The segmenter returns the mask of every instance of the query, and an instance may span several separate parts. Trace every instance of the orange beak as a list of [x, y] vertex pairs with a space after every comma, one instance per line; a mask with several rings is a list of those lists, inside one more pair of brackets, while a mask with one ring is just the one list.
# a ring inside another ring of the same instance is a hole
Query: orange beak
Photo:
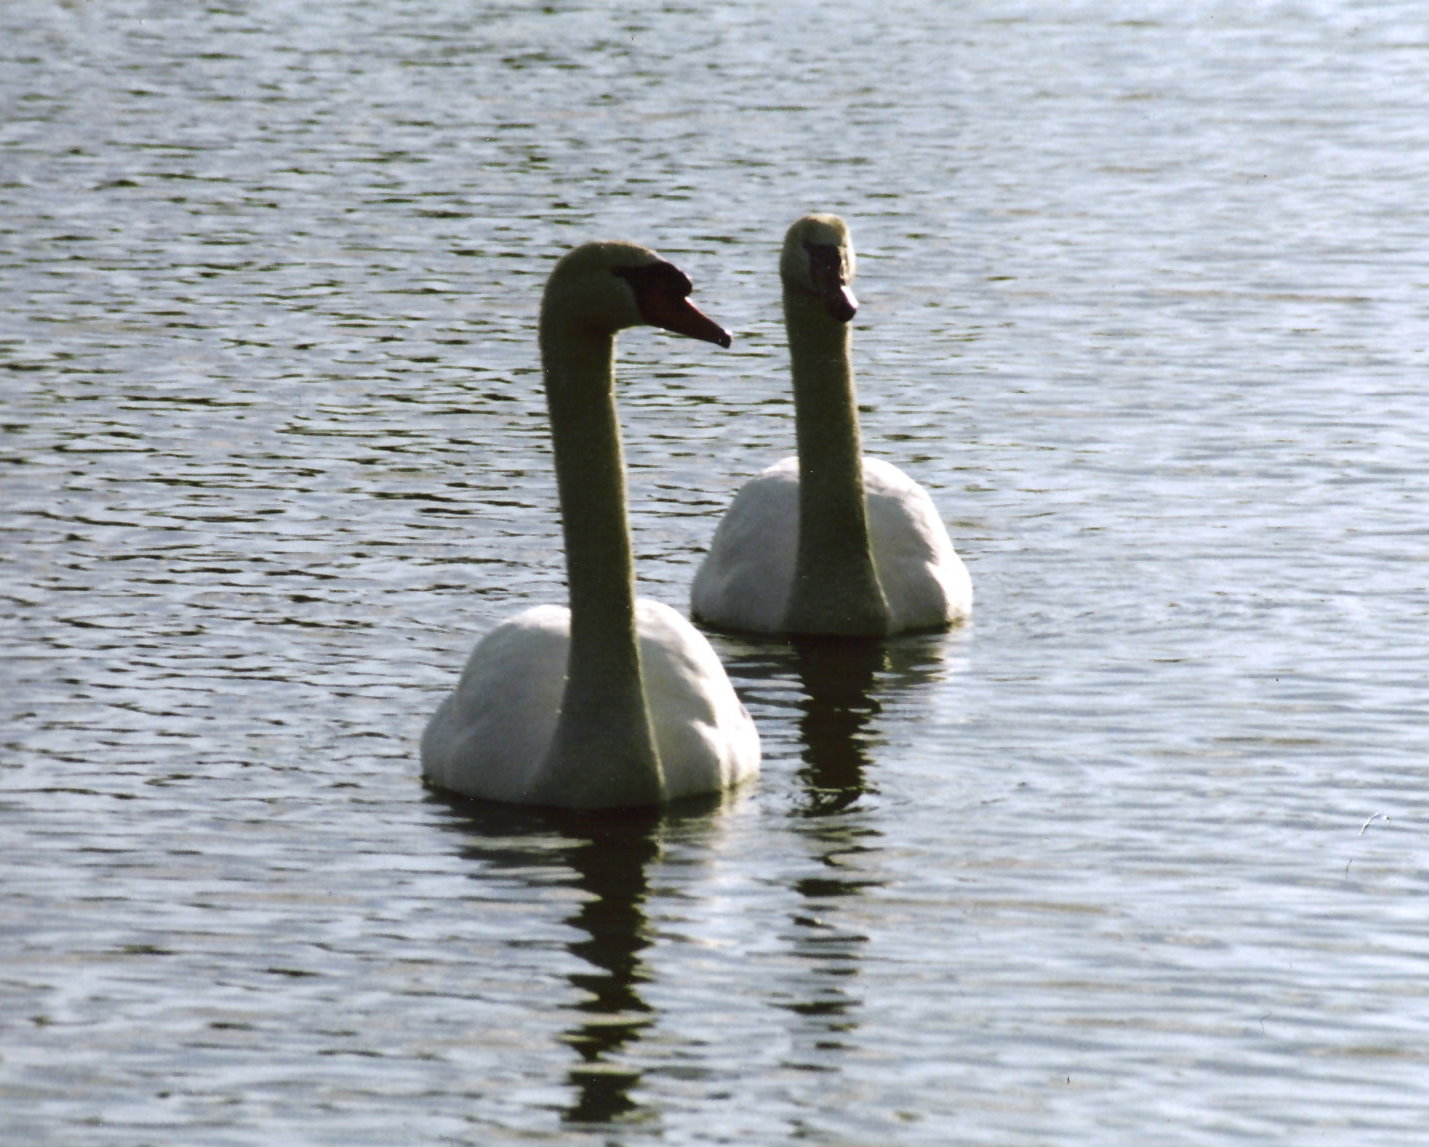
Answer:
[[671, 263], [662, 261], [635, 267], [617, 267], [613, 271], [629, 283], [644, 321], [656, 327], [728, 348], [732, 341], [729, 333], [698, 310], [688, 299], [693, 287], [688, 277]]
[[640, 300], [642, 313], [647, 322], [654, 326], [689, 337], [716, 344], [724, 348], [730, 347], [732, 340], [730, 333], [706, 316], [686, 298], [678, 297], [670, 294], [653, 292]]

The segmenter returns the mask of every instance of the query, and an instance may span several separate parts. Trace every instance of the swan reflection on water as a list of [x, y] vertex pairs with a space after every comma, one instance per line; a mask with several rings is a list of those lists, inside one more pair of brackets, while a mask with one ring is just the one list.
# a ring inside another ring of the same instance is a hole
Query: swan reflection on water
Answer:
[[620, 1066], [621, 1053], [637, 1042], [654, 1019], [651, 1006], [641, 997], [639, 986], [649, 978], [641, 954], [651, 941], [644, 905], [648, 891], [647, 867], [659, 850], [658, 815], [646, 812], [636, 824], [589, 824], [567, 831], [575, 846], [565, 853], [573, 871], [575, 887], [585, 894], [565, 922], [584, 935], [568, 944], [569, 951], [589, 967], [569, 974], [570, 984], [585, 994], [572, 1005], [580, 1020], [561, 1037], [580, 1059], [567, 1075], [575, 1096], [563, 1114], [568, 1123], [607, 1123], [633, 1115], [639, 1106], [630, 1092], [641, 1080], [640, 1070]]
[[[746, 643], [733, 636], [722, 636], [721, 654], [733, 680], [749, 705], [762, 715], [773, 709], [797, 726], [801, 813], [811, 818], [850, 810], [877, 787], [869, 777], [869, 749], [878, 742], [879, 717], [885, 701], [896, 701], [945, 676], [950, 671], [944, 652], [958, 636], [939, 633], [871, 640], [830, 637], [798, 637], [786, 643]], [[772, 752], [781, 747], [773, 741], [774, 723], [766, 717], [762, 722]]]
[[876, 817], [867, 815], [867, 797], [878, 792], [870, 752], [879, 741], [879, 719], [886, 703], [893, 704], [947, 673], [944, 652], [950, 639], [945, 633], [880, 640], [801, 637], [777, 646], [750, 646], [725, 659], [741, 693], [770, 692], [764, 703], [792, 710], [790, 724], [798, 729], [799, 783], [791, 827], [816, 868], [791, 882], [796, 898], [785, 939], [807, 972], [775, 1004], [799, 1018], [792, 1033], [791, 1063], [805, 1070], [838, 1071], [839, 1053], [851, 1045], [863, 999], [858, 976], [868, 937], [846, 910], [866, 892], [888, 883], [879, 873], [878, 857], [883, 836]]
[[477, 863], [481, 872], [541, 872], [541, 891], [548, 889], [553, 862], [567, 869], [559, 883], [580, 893], [576, 907], [563, 921], [579, 934], [565, 946], [583, 966], [566, 976], [577, 997], [570, 1007], [576, 1021], [560, 1037], [579, 1059], [566, 1075], [573, 1097], [561, 1114], [565, 1123], [606, 1124], [640, 1117], [643, 1109], [632, 1093], [643, 1078], [640, 1069], [624, 1066], [644, 1032], [658, 1018], [639, 990], [652, 976], [641, 953], [651, 945], [651, 930], [645, 907], [649, 889], [649, 866], [660, 854], [672, 825], [700, 836], [702, 821], [712, 826], [718, 809], [739, 799], [737, 795], [718, 793], [688, 799], [672, 806], [616, 811], [582, 812], [497, 804], [435, 793], [428, 798], [452, 809], [451, 828], [463, 836], [462, 856]]
[[[863, 1002], [857, 977], [867, 936], [841, 916], [841, 908], [886, 881], [877, 874], [881, 832], [861, 806], [864, 796], [877, 792], [870, 755], [883, 706], [945, 673], [942, 652], [947, 635], [879, 642], [817, 639], [745, 645], [733, 641], [722, 651], [736, 685], [768, 724], [797, 731], [798, 781], [791, 818], [784, 822], [815, 867], [791, 865], [789, 927], [782, 938], [805, 971], [791, 983], [760, 987], [770, 1005], [797, 1017], [789, 1055], [803, 1067], [834, 1072]], [[710, 795], [663, 808], [585, 812], [504, 805], [433, 793], [428, 798], [449, 808], [463, 857], [474, 862], [473, 876], [507, 873], [546, 897], [553, 882], [579, 894], [564, 922], [577, 934], [564, 945], [581, 966], [565, 976], [572, 988], [571, 1019], [559, 1038], [577, 1057], [566, 1075], [571, 1097], [560, 1114], [567, 1125], [602, 1125], [651, 1117], [638, 1095], [643, 1076], [638, 1045], [660, 1017], [642, 990], [659, 973], [645, 959], [654, 937], [648, 910], [652, 865], [659, 865], [673, 839], [703, 855], [734, 806], [758, 799], [759, 784], [750, 791]]]

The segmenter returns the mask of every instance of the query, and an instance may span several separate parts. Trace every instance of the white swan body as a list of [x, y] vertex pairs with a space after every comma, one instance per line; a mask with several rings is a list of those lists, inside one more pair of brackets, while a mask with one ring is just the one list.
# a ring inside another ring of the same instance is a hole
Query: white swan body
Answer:
[[[795, 578], [799, 511], [799, 463], [796, 455], [772, 465], [741, 487], [717, 529], [708, 554], [698, 571], [692, 592], [693, 612], [698, 620], [729, 630], [762, 633], [783, 632]], [[862, 458], [869, 539], [876, 572], [888, 606], [888, 633], [935, 631], [969, 615], [971, 604], [971, 582], [928, 493], [900, 469], [880, 458]]]
[[[490, 631], [473, 650], [456, 690], [444, 700], [427, 727], [422, 746], [426, 779], [436, 787], [491, 800], [525, 804], [543, 791], [543, 773], [560, 709], [570, 645], [570, 612], [566, 606], [547, 604], [529, 608]], [[663, 775], [665, 801], [734, 786], [758, 771], [758, 736], [708, 640], [674, 609], [662, 603], [639, 598], [636, 611], [644, 693]], [[559, 793], [535, 803], [561, 804]]]
[[559, 261], [547, 285], [541, 315], [541, 344], [566, 547], [570, 604], [531, 607], [488, 633], [473, 650], [456, 690], [441, 703], [426, 727], [421, 746], [423, 776], [430, 785], [466, 796], [513, 803], [588, 809], [651, 805], [734, 786], [758, 773], [759, 737], [707, 638], [669, 606], [635, 598], [624, 492], [624, 472], [613, 394], [613, 350], [617, 330], [644, 322], [728, 346], [728, 335], [688, 304], [689, 280], [652, 252], [632, 244], [600, 243], [579, 247]]
[[857, 305], [850, 291], [855, 261], [846, 226], [836, 215], [810, 215], [795, 222], [787, 236], [780, 264], [795, 394], [799, 454], [775, 464], [741, 488], [718, 527], [692, 586], [691, 605], [695, 619], [714, 628], [769, 633], [869, 636], [943, 629], [971, 615], [971, 581], [926, 490], [889, 462], [861, 456], [848, 327]]

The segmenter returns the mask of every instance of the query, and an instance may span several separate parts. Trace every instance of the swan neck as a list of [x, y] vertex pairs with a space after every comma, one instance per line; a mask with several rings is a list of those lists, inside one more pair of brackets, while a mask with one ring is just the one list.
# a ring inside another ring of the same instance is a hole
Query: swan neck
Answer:
[[644, 695], [636, 625], [633, 559], [627, 518], [624, 467], [614, 392], [614, 334], [583, 330], [542, 308], [541, 349], [566, 557], [570, 615], [570, 648], [562, 706], [544, 770], [551, 791], [568, 804], [600, 805], [659, 803], [664, 785]]
[[791, 284], [785, 286], [784, 305], [795, 400], [799, 472], [799, 527], [795, 580], [785, 624], [790, 631], [877, 636], [888, 631], [889, 611], [872, 555], [862, 472], [861, 445], [852, 367], [850, 326], [831, 317], [818, 297]]

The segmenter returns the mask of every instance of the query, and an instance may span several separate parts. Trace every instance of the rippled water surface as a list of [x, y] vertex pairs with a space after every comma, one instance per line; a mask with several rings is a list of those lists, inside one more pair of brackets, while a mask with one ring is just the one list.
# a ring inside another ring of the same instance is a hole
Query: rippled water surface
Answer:
[[[11, 0], [0, 8], [0, 570], [5, 651], [0, 709], [0, 1078], [5, 1144], [1076, 1144], [1419, 1144], [1429, 1115], [1425, 734], [1429, 369], [1429, 39], [1419, 5], [1387, 2], [556, 2]], [[716, 640], [765, 740], [763, 778], [719, 806], [668, 817], [565, 818], [447, 806], [420, 787], [414, 743], [477, 636], [520, 606], [563, 597], [563, 569], [532, 329], [539, 286], [555, 255], [584, 238], [625, 235], [653, 245], [692, 274], [702, 306], [738, 333], [729, 353], [641, 330], [622, 339], [621, 394], [642, 593], [680, 605], [718, 513], [739, 481], [793, 449], [775, 261], [784, 227], [814, 207], [846, 215], [861, 254], [855, 343], [867, 446], [928, 486], [971, 570], [979, 598], [971, 626], [870, 651]]]

